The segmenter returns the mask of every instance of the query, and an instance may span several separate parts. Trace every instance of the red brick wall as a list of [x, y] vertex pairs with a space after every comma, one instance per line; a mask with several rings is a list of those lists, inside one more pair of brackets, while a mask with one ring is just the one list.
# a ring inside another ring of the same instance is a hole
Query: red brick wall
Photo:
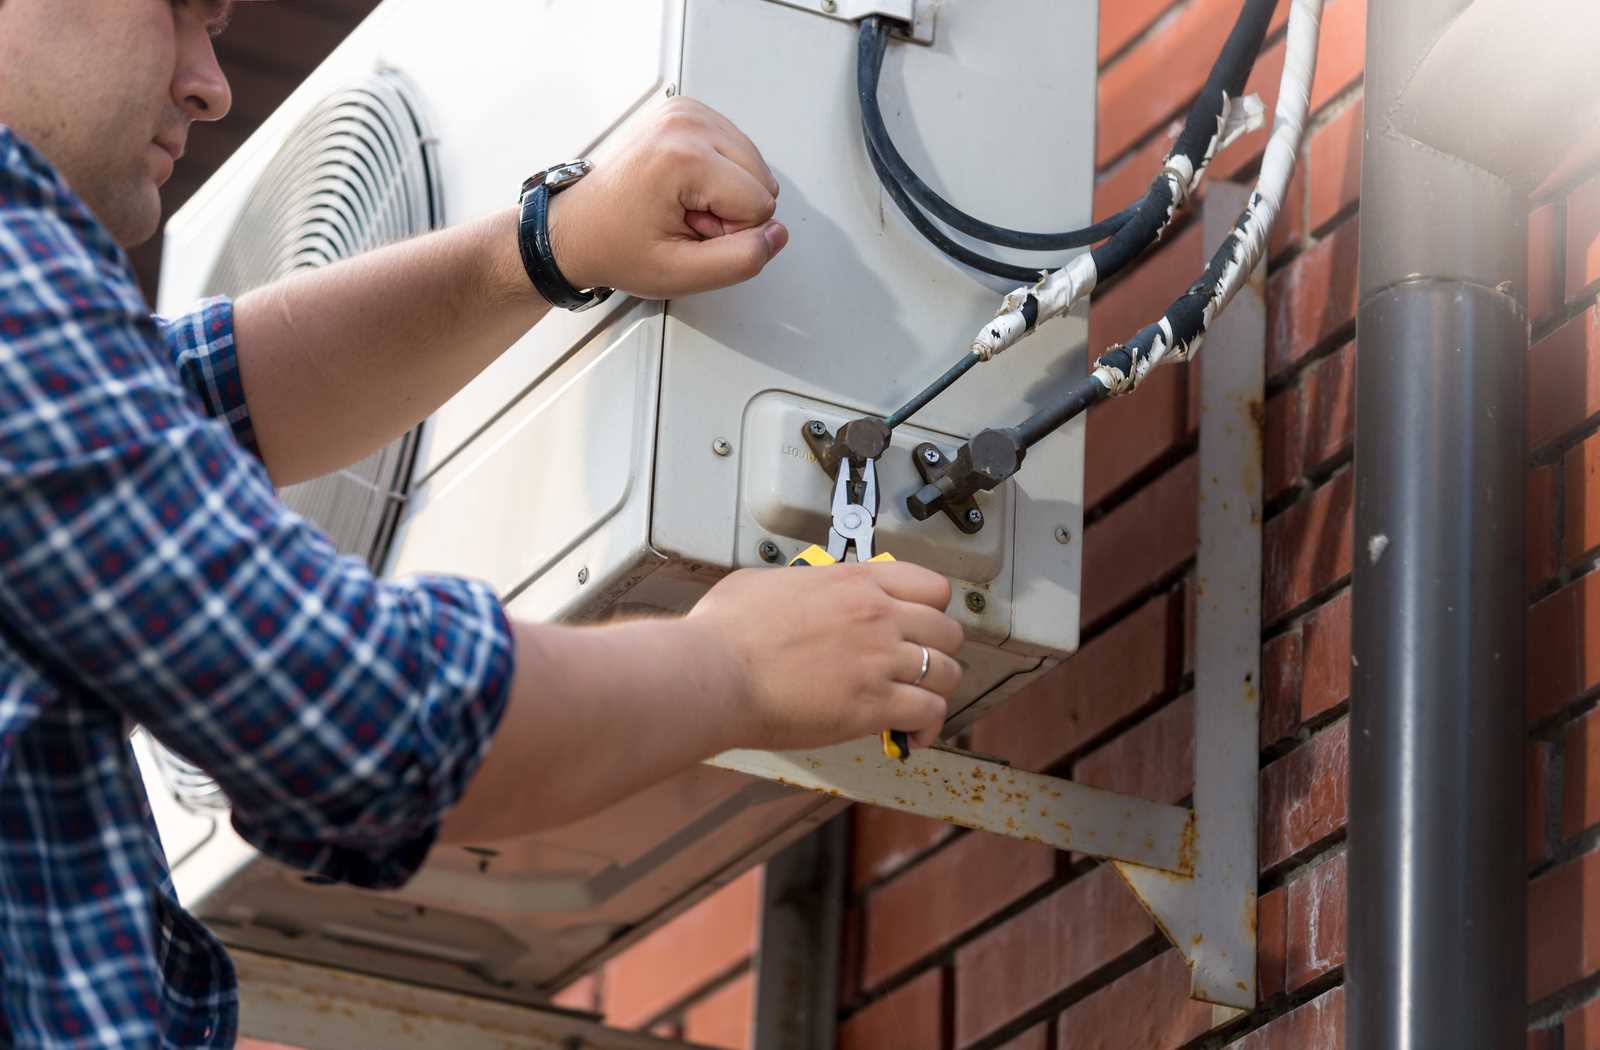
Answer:
[[[1333, 1050], [1343, 1046], [1347, 725], [1349, 698], [1353, 384], [1365, 0], [1328, 0], [1311, 127], [1270, 261], [1261, 785], [1260, 1010], [1209, 1037], [1210, 1010], [1186, 1002], [1187, 970], [1108, 868], [879, 811], [857, 809], [840, 1050], [1159, 1050], [1226, 1045], [1255, 1050]], [[1600, 861], [1600, 613], [1600, 409], [1600, 174], [1546, 192], [1531, 217], [1533, 346], [1529, 359], [1529, 779], [1531, 1048], [1600, 1050], [1600, 1004], [1574, 1006], [1595, 994], [1600, 955]], [[973, 748], [1089, 783], [1175, 802], [1192, 790], [1192, 576], [1195, 547], [1195, 385], [1184, 368], [1168, 368], [1132, 398], [1100, 406], [1089, 414], [1082, 652], [970, 733]], [[1102, 8], [1096, 216], [1114, 212], [1145, 186], [1238, 5], [1234, 0], [1106, 0]], [[1091, 350], [1132, 333], [1201, 271], [1207, 247], [1192, 223], [1122, 279], [1098, 292], [1091, 311]], [[1282, 67], [1284, 6], [1251, 85], [1272, 105]], [[1252, 178], [1265, 138], [1258, 132], [1219, 157], [1211, 177]], [[1111, 552], [1131, 539], [1146, 553], [1134, 568]]]
[[[1107, 867], [879, 810], [855, 809], [839, 1050], [1164, 1050], [1225, 1044], [1249, 1050], [1335, 1050], [1343, 1046], [1346, 776], [1349, 690], [1353, 381], [1365, 0], [1328, 0], [1309, 137], [1270, 261], [1264, 582], [1259, 1011], [1210, 1038], [1211, 1011], [1186, 1001], [1186, 968]], [[1600, 424], [1600, 172], [1546, 192], [1530, 217], [1532, 345], [1529, 360], [1529, 668], [1530, 1050], [1600, 1050], [1600, 1004], [1579, 1005], [1600, 986], [1600, 870], [1600, 604]], [[1097, 407], [1089, 418], [1082, 651], [972, 732], [971, 746], [1028, 767], [1169, 801], [1185, 799], [1192, 786], [1192, 574], [1195, 549], [1195, 386], [1185, 368], [1162, 370], [1137, 396]], [[1097, 216], [1115, 211], [1146, 185], [1238, 6], [1237, 0], [1105, 0], [1101, 24]], [[731, 888], [654, 936], [576, 993], [583, 1005], [603, 1007], [615, 1024], [646, 1025], [729, 1049], [747, 1046], [756, 898], [752, 882]], [[1130, 273], [1098, 293], [1090, 314], [1092, 350], [1133, 332], [1201, 271], [1206, 248], [1192, 223]], [[1251, 85], [1272, 105], [1282, 65], [1284, 5]], [[1252, 177], [1265, 137], [1257, 132], [1217, 159], [1212, 177]], [[1145, 553], [1134, 568], [1110, 554], [1133, 537]]]

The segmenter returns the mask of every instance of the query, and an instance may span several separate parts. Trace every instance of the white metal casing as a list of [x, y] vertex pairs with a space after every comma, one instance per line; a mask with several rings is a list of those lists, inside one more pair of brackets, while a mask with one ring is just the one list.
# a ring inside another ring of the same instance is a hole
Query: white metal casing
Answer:
[[[454, 223], [509, 206], [527, 172], [591, 150], [659, 101], [680, 91], [717, 107], [758, 142], [783, 186], [779, 209], [794, 242], [758, 279], [738, 288], [661, 305], [619, 297], [596, 311], [551, 315], [426, 423], [414, 481], [388, 571], [448, 571], [490, 580], [517, 618], [583, 620], [636, 611], [684, 611], [730, 568], [762, 566], [757, 547], [770, 538], [789, 556], [826, 535], [830, 484], [798, 440], [806, 418], [838, 423], [895, 407], [955, 361], [1005, 288], [949, 265], [906, 225], [880, 189], [864, 155], [855, 98], [855, 27], [774, 0], [548, 0], [533, 13], [517, 0], [481, 0], [467, 11], [439, 0], [388, 0], [168, 224], [160, 308], [170, 313], [196, 299], [251, 187], [301, 113], [352, 78], [382, 67], [400, 71], [419, 93], [437, 144], [446, 218]], [[507, 999], [536, 999], [838, 811], [834, 801], [703, 766], [577, 826], [476, 852], [440, 848], [406, 890], [385, 896], [314, 886], [256, 856], [220, 821], [154, 799], [181, 894], [230, 944]], [[883, 501], [878, 546], [954, 579], [952, 612], [969, 631], [961, 724], [1076, 647], [1083, 447], [1081, 421], [1033, 449], [1019, 479], [983, 498], [987, 527], [968, 539], [942, 518], [912, 522], [903, 501], [916, 482], [908, 450], [928, 439], [951, 451], [978, 428], [1017, 421], [1086, 370], [1082, 311], [970, 376], [901, 431], [879, 466]], [[1096, 7], [1092, 0], [946, 0], [930, 45], [893, 44], [882, 96], [900, 148], [930, 183], [987, 220], [1020, 228], [1070, 228], [1089, 219], [1092, 183]]]

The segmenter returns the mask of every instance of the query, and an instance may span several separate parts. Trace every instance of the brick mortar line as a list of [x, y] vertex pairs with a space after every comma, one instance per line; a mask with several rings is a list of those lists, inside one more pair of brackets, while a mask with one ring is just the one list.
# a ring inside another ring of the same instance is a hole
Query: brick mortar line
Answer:
[[1567, 986], [1528, 1007], [1528, 1018], [1526, 1027], [1532, 1028], [1564, 1026], [1563, 1022], [1566, 1016], [1600, 999], [1600, 973], [1595, 973]]
[[1559, 738], [1566, 728], [1600, 709], [1600, 683], [1580, 691], [1575, 697], [1553, 712], [1530, 726], [1528, 736], [1532, 739], [1547, 742], [1559, 742]]
[[1350, 714], [1350, 697], [1346, 698], [1328, 709], [1300, 722], [1292, 735], [1260, 749], [1260, 761], [1259, 770], [1263, 771], [1270, 765], [1294, 753], [1331, 725]]
[[1160, 594], [1169, 592], [1191, 574], [1196, 562], [1195, 555], [1190, 554], [1172, 570], [1152, 582], [1117, 605], [1112, 607], [1093, 621], [1085, 624], [1080, 635], [1080, 647], [1106, 633], [1119, 622]]
[[1102, 76], [1143, 44], [1156, 35], [1164, 26], [1177, 19], [1186, 10], [1194, 6], [1198, 0], [1169, 0], [1168, 6], [1159, 11], [1146, 25], [1139, 30], [1122, 45], [1098, 64], [1098, 74]]
[[[1050, 877], [1039, 886], [987, 916], [968, 930], [942, 942], [935, 948], [874, 985], [861, 987], [859, 1000], [841, 1011], [841, 1023], [925, 975], [928, 971], [955, 964], [955, 957], [959, 950], [1062, 889], [1084, 878], [1105, 862], [1090, 858]], [[1057, 858], [1063, 862], [1068, 855], [1065, 851], [1057, 851]]]
[[[1141, 493], [1198, 451], [1198, 433], [1196, 432], [1166, 450], [1124, 482], [1111, 489], [1096, 503], [1084, 511], [1082, 528], [1084, 532], [1136, 498]], [[1127, 396], [1137, 397], [1136, 393]]]
[[1070, 780], [1077, 764], [1081, 763], [1103, 747], [1170, 707], [1193, 689], [1193, 674], [1180, 674], [1172, 687], [1085, 741], [1047, 768], [1046, 774]]
[[[1183, 121], [1204, 85], [1204, 75], [1200, 83], [1172, 109], [1153, 122], [1146, 132], [1096, 170], [1095, 175], [1096, 184], [1104, 176], [1115, 171], [1121, 163], [1130, 159], [1163, 135], [1169, 135], [1169, 130], [1174, 123]], [[1193, 5], [1196, 0], [1184, 0], [1160, 17], [1117, 56], [1124, 57]], [[1287, 24], [1272, 31], [1262, 40], [1261, 53], [1265, 53], [1287, 36]], [[1115, 58], [1100, 66], [1097, 77], [1096, 107], [1097, 127], [1101, 121], [1099, 90], [1099, 81], [1119, 62]], [[1151, 171], [1151, 178], [1155, 178], [1156, 172]], [[1268, 127], [1272, 121], [1268, 113]], [[1211, 67], [1207, 65], [1207, 76]]]
[[1318, 492], [1327, 486], [1348, 469], [1353, 470], [1353, 442], [1352, 446], [1330, 457], [1315, 470], [1299, 474], [1280, 494], [1264, 504], [1263, 513], [1263, 526], [1276, 520], [1300, 504], [1315, 497]]
[[1042, 1023], [1051, 1022], [1073, 1006], [1170, 950], [1174, 947], [1158, 929], [1153, 934], [1127, 951], [1104, 963], [1072, 985], [1068, 986], [984, 1037], [963, 1046], [960, 1050], [999, 1050], [1012, 1040], [1030, 1031]]
[[[1354, 341], [1357, 320], [1353, 318], [1340, 324], [1330, 333], [1316, 340], [1312, 346], [1278, 371], [1266, 377], [1264, 385], [1266, 398], [1270, 398], [1298, 384], [1306, 372], [1343, 349], [1345, 345]], [[1312, 246], [1326, 239], [1344, 227], [1342, 222], [1339, 227], [1331, 227], [1323, 237], [1319, 237]], [[1346, 222], [1357, 217], [1360, 212], [1353, 212], [1346, 218]]]
[[[895, 882], [911, 870], [927, 862], [974, 832], [958, 825], [947, 825], [954, 829], [952, 833], [932, 845], [919, 850], [891, 871], [848, 893], [846, 899], [848, 905], [860, 906], [866, 903], [869, 898]], [[864, 802], [857, 805], [871, 805]], [[930, 817], [922, 819], [934, 820]]]
[[1364, 97], [1364, 67], [1353, 82], [1330, 98], [1307, 122], [1303, 142], [1307, 148], [1311, 139], [1316, 133], [1341, 117]]
[[685, 996], [659, 1011], [633, 1030], [647, 1033], [654, 1026], [665, 1023], [683, 1023], [686, 1011], [730, 985], [747, 974], [754, 973], [754, 956], [751, 955], [719, 972]]
[[[1543, 835], [1544, 851], [1551, 859], [1559, 855], [1563, 845], [1565, 757], [1564, 746], [1551, 745], [1547, 750], [1544, 784], [1546, 790]], [[1530, 860], [1527, 865], [1530, 872], [1539, 865]]]
[[1307, 984], [1292, 994], [1274, 998], [1271, 1005], [1263, 1007], [1195, 1040], [1182, 1046], [1177, 1050], [1223, 1050], [1274, 1022], [1345, 984], [1342, 964]]
[[1351, 585], [1353, 573], [1347, 572], [1337, 577], [1296, 605], [1287, 610], [1269, 624], [1263, 625], [1263, 638], [1270, 629], [1274, 638], [1283, 632], [1277, 630], [1278, 625], [1292, 619], [1303, 620], [1312, 611], [1328, 604], [1338, 593]]
[[1539, 878], [1556, 869], [1578, 860], [1591, 853], [1600, 852], [1600, 824], [1581, 831], [1570, 839], [1558, 834], [1550, 859], [1536, 866], [1530, 866], [1530, 880]]

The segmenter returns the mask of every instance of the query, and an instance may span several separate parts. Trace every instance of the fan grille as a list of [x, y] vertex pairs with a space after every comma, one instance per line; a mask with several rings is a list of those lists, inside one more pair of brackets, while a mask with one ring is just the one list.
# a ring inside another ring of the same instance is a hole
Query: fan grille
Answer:
[[[257, 182], [207, 282], [207, 294], [236, 297], [300, 270], [315, 268], [436, 229], [443, 224], [433, 148], [410, 89], [396, 74], [381, 72], [362, 79], [323, 99], [297, 126]], [[360, 556], [375, 569], [380, 568], [398, 522], [421, 428], [337, 474], [280, 490], [285, 505], [324, 530], [342, 553]], [[168, 787], [187, 809], [220, 811], [230, 808], [218, 786], [199, 769], [163, 748], [156, 747], [158, 765]]]

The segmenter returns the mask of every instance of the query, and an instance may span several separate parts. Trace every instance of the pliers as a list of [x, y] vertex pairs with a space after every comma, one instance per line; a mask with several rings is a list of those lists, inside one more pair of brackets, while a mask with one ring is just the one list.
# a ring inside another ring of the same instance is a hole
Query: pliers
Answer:
[[[827, 549], [813, 544], [789, 562], [790, 567], [815, 567], [833, 565], [844, 561], [850, 547], [854, 545], [857, 562], [888, 562], [896, 560], [889, 553], [875, 553], [874, 542], [875, 522], [878, 509], [878, 496], [875, 461], [869, 457], [862, 462], [860, 482], [853, 480], [853, 466], [848, 459], [841, 459], [835, 483]], [[882, 736], [884, 753], [889, 758], [905, 761], [910, 755], [909, 734], [899, 730], [884, 730]]]

